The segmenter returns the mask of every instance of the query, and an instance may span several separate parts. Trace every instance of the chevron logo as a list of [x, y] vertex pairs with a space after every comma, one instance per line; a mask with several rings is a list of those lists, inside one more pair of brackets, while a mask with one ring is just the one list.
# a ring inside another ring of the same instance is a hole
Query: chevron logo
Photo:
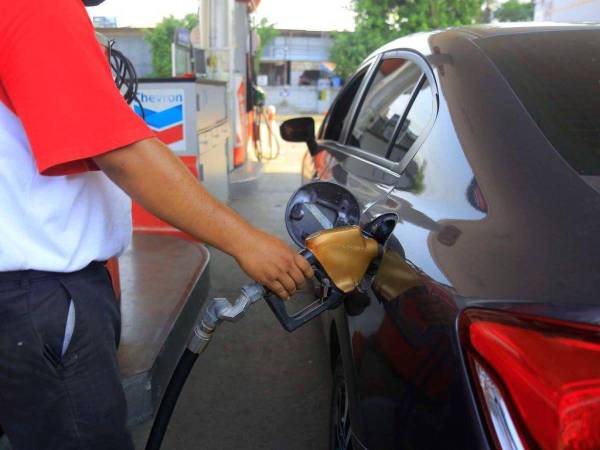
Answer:
[[180, 152], [186, 151], [185, 133], [184, 112], [185, 95], [183, 89], [177, 89], [163, 88], [159, 89], [149, 88], [142, 88], [138, 94], [141, 105], [133, 105], [134, 111], [141, 117], [143, 117], [146, 123], [156, 134], [159, 139], [170, 147], [173, 151]]
[[[168, 145], [181, 141], [184, 137], [183, 120], [183, 105], [178, 105], [159, 112], [144, 106], [145, 121], [150, 128], [156, 132], [158, 138]], [[141, 117], [143, 117], [142, 111], [139, 105], [134, 105], [135, 112]]]

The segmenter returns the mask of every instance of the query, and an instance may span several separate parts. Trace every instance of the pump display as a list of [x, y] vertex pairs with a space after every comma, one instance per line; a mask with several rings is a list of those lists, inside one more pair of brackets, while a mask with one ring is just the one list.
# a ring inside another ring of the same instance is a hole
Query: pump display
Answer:
[[314, 268], [318, 295], [314, 302], [295, 313], [289, 313], [287, 305], [293, 303], [293, 298], [286, 303], [257, 283], [248, 284], [242, 290], [240, 295], [233, 303], [223, 298], [217, 298], [207, 301], [163, 398], [154, 423], [146, 449], [151, 450], [159, 449], [181, 390], [195, 362], [207, 347], [220, 323], [240, 321], [253, 304], [265, 299], [275, 316], [285, 330], [292, 332], [319, 316], [325, 311], [339, 307], [347, 294], [370, 283], [376, 274], [385, 244], [397, 221], [395, 214], [385, 214], [360, 227], [360, 210], [358, 202], [350, 192], [335, 183], [315, 182], [303, 186], [291, 197], [286, 210], [286, 225], [291, 238], [301, 249], [300, 254], [306, 258]]

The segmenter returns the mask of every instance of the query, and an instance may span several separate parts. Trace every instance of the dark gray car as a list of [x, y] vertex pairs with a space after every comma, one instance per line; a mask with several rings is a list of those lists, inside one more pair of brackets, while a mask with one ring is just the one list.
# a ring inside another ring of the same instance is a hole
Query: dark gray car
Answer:
[[365, 221], [391, 211], [400, 217], [373, 286], [350, 295], [343, 306], [325, 317], [334, 381], [331, 449], [530, 448], [557, 449], [599, 449], [600, 443], [600, 27], [587, 25], [530, 27], [469, 27], [407, 37], [387, 45], [368, 58], [346, 85], [332, 107], [304, 165], [304, 180], [319, 179], [341, 183], [359, 199]]

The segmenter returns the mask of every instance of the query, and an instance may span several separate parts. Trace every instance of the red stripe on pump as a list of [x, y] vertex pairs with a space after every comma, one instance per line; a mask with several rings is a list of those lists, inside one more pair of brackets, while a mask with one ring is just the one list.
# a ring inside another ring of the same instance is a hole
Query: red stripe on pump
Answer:
[[235, 146], [233, 152], [233, 159], [234, 167], [236, 168], [242, 166], [246, 161], [246, 152], [244, 148], [240, 146]]
[[[195, 240], [192, 237], [178, 230], [161, 220], [144, 209], [138, 204], [134, 202], [132, 209], [134, 232], [138, 233], [155, 234], [164, 234], [176, 236], [191, 240]], [[199, 178], [198, 167], [198, 161], [196, 156], [180, 156], [180, 158], [197, 180]]]

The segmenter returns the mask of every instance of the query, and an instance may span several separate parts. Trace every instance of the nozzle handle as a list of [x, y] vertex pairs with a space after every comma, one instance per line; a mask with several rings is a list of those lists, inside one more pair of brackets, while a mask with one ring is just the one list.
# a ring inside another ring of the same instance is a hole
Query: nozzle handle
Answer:
[[316, 280], [322, 283], [327, 279], [327, 275], [323, 268], [315, 256], [311, 251], [307, 249], [303, 249], [299, 254], [306, 259], [313, 268]]
[[290, 315], [287, 310], [285, 302], [274, 294], [267, 295], [265, 299], [276, 317], [287, 332], [292, 332], [309, 322], [320, 315], [327, 310], [336, 308], [343, 302], [343, 293], [336, 288], [328, 279], [326, 274], [312, 253], [305, 249], [300, 254], [314, 267], [315, 277], [324, 288], [323, 297], [294, 314]]

